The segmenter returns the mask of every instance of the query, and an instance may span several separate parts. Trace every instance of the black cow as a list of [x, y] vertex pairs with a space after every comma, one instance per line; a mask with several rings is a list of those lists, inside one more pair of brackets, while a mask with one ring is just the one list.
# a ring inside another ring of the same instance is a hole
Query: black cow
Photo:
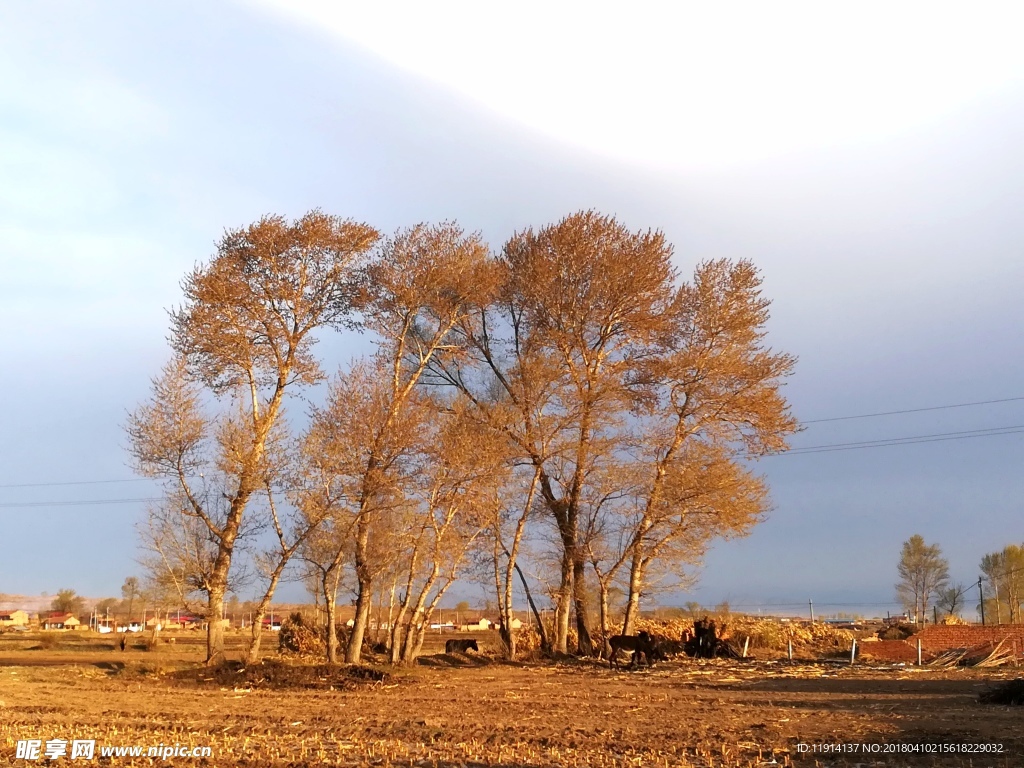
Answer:
[[655, 659], [665, 659], [654, 638], [647, 632], [642, 630], [636, 635], [620, 635], [609, 638], [610, 654], [609, 661], [611, 666], [618, 668], [617, 657], [619, 651], [632, 651], [631, 666], [638, 666], [640, 654], [644, 657], [646, 665], [652, 667]]
[[479, 652], [479, 648], [476, 639], [450, 639], [446, 641], [445, 652], [449, 654], [460, 652], [464, 653], [471, 649], [475, 652]]

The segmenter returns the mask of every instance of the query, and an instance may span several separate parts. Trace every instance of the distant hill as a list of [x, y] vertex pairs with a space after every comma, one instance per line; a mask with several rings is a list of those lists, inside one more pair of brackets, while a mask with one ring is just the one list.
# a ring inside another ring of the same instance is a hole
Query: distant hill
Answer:
[[[0, 611], [24, 610], [30, 613], [37, 613], [51, 610], [51, 605], [55, 595], [40, 596], [42, 595], [33, 596], [7, 594], [0, 594]], [[82, 597], [86, 606], [90, 608], [103, 598]]]

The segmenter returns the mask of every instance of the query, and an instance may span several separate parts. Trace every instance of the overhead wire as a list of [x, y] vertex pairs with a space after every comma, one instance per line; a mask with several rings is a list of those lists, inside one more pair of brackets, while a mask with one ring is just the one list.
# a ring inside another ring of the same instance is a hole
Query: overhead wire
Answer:
[[810, 424], [879, 417], [883, 416], [898, 415], [922, 412], [951, 409], [1024, 400], [1024, 396], [1006, 398], [926, 407], [906, 409], [882, 412], [807, 420], [802, 421], [803, 424]]
[[[1017, 434], [1024, 433], [1024, 425], [1010, 425], [1001, 427], [922, 435], [917, 435], [811, 446], [796, 447], [783, 452], [757, 455], [748, 453], [747, 458], [786, 456], [888, 447]], [[1024, 401], [1024, 396], [1005, 398], [854, 415], [805, 420], [802, 424], [812, 424], [916, 413], [1019, 401]], [[0, 502], [0, 508], [20, 508], [158, 502], [160, 498], [146, 497], [144, 498], [92, 500], [67, 500], [24, 502]], [[0, 484], [0, 489], [72, 486], [145, 482], [146, 478], [116, 479]]]

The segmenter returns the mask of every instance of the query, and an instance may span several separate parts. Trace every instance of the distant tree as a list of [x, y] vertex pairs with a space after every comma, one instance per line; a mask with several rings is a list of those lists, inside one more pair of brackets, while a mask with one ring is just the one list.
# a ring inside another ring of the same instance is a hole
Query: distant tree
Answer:
[[76, 594], [75, 590], [71, 589], [60, 589], [51, 604], [51, 609], [56, 612], [74, 614], [76, 615], [85, 613], [85, 606], [84, 599]]
[[116, 612], [118, 606], [120, 601], [114, 597], [108, 597], [97, 602], [95, 609], [97, 615], [104, 615], [108, 614], [112, 611]]
[[941, 612], [946, 615], [957, 615], [963, 608], [965, 603], [966, 587], [961, 583], [956, 583], [938, 591], [936, 601], [936, 605]]
[[470, 605], [468, 601], [463, 600], [457, 603], [455, 610], [460, 613], [464, 614], [469, 611]]
[[922, 536], [916, 534], [902, 544], [901, 556], [898, 566], [899, 580], [896, 585], [897, 596], [907, 611], [913, 615], [918, 623], [924, 621], [932, 598], [939, 594], [948, 584], [948, 563], [937, 544], [927, 545]]
[[689, 601], [684, 604], [684, 608], [691, 618], [696, 619], [705, 611], [699, 602]]
[[1010, 623], [1019, 623], [1021, 619], [1021, 609], [1024, 598], [1024, 546], [1009, 545], [1001, 551], [987, 554], [981, 559], [980, 568], [988, 584], [989, 594], [986, 598], [986, 615], [995, 619], [996, 623], [1001, 623], [1005, 620]]
[[135, 599], [140, 593], [140, 587], [138, 578], [132, 576], [126, 578], [122, 586], [121, 591], [123, 598], [128, 601], [127, 614], [127, 620], [131, 624], [133, 606]]

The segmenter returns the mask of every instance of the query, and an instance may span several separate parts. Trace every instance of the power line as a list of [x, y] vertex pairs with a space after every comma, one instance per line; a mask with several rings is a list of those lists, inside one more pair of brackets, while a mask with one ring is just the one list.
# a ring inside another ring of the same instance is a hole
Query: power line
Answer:
[[872, 440], [799, 447], [775, 454], [767, 454], [771, 456], [797, 455], [807, 453], [831, 452], [849, 450], [853, 450], [946, 441], [1024, 433], [1024, 425], [1013, 425], [1009, 426], [975, 430], [967, 430], [955, 432], [878, 439]]
[[[1024, 433], [1024, 425], [1011, 425], [1011, 426], [946, 433], [878, 439], [879, 440], [830, 444], [794, 448], [784, 452], [765, 454], [747, 454], [744, 458], [764, 458], [889, 447], [1018, 434]], [[14, 502], [0, 504], [0, 508], [14, 508], [93, 505], [127, 503], [158, 502], [164, 499], [157, 497], [145, 498], [72, 501]], [[85, 481], [80, 483], [67, 482], [59, 483], [29, 484], [25, 486], [0, 486], [0, 488], [9, 487], [22, 487], [72, 485], [111, 482], [132, 482], [130, 481]]]
[[[1011, 434], [1024, 433], [1024, 424], [1012, 426], [927, 435], [911, 436], [793, 448], [784, 452], [765, 455], [776, 456], [884, 447]], [[808, 420], [801, 422], [805, 424], [822, 423], [894, 415], [1012, 402], [1024, 400], [1024, 396], [882, 412]], [[119, 479], [0, 484], [0, 489], [29, 488], [148, 482], [148, 478]], [[0, 508], [113, 503], [128, 503], [160, 500], [148, 499], [122, 499], [75, 502], [0, 503]], [[747, 457], [754, 458], [756, 454]]]
[[86, 500], [56, 501], [16, 502], [8, 502], [0, 503], [0, 508], [54, 507], [55, 506], [80, 506], [110, 504], [156, 502], [164, 501], [159, 497], [148, 497], [146, 498], [112, 499]]
[[907, 409], [856, 415], [833, 417], [801, 421], [802, 424], [820, 423], [867, 418], [949, 409], [968, 407], [982, 405], [1003, 403], [1024, 400], [1024, 396], [1007, 398], [927, 407]]
[[109, 480], [69, 481], [46, 482], [34, 483], [0, 484], [0, 489], [11, 488], [45, 487], [64, 486], [107, 484], [126, 483], [147, 482], [148, 478], [135, 478], [131, 479]]

